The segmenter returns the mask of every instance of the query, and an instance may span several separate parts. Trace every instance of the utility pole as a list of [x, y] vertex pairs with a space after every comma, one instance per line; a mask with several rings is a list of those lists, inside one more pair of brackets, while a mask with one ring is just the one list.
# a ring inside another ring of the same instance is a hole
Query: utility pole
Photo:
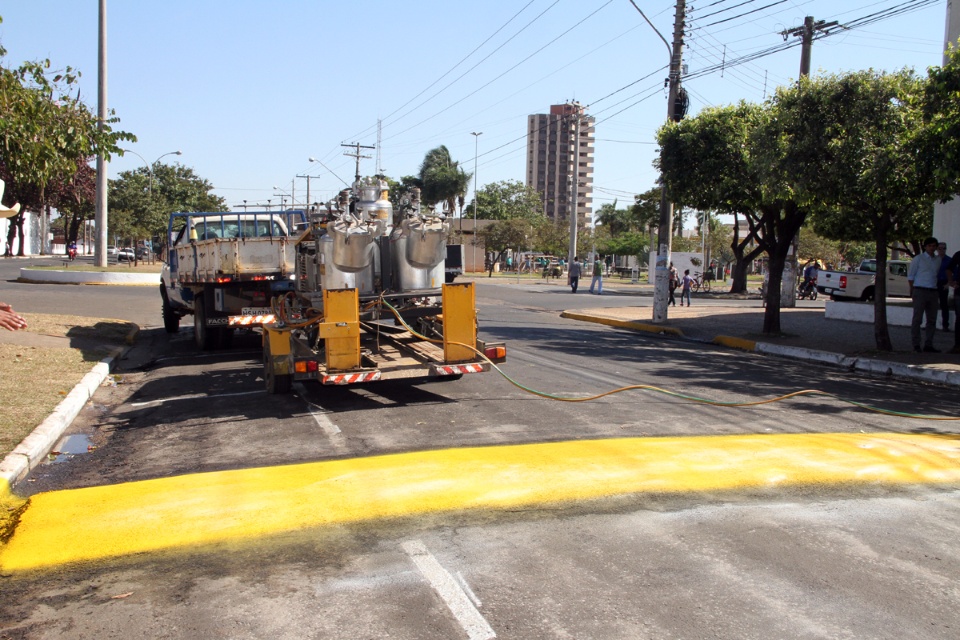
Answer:
[[[667, 197], [666, 185], [662, 185], [662, 189], [658, 235], [658, 249], [655, 268], [655, 277], [653, 322], [658, 323], [666, 322], [669, 296], [669, 270], [672, 234], [673, 205]], [[676, 116], [676, 104], [679, 96], [685, 14], [685, 0], [677, 0], [675, 16], [673, 44], [668, 81], [669, 85], [667, 121], [674, 121]]]
[[[812, 46], [815, 32], [825, 30], [838, 24], [838, 22], [815, 21], [812, 16], [806, 16], [803, 26], [783, 31], [781, 34], [786, 42], [788, 36], [801, 37], [801, 45], [800, 78], [808, 77], [810, 73]], [[781, 290], [781, 308], [796, 308], [796, 286], [798, 269], [799, 230], [792, 241], [790, 254], [786, 257], [785, 275], [782, 279]]]
[[311, 178], [319, 178], [322, 176], [301, 175], [297, 175], [296, 178], [304, 178], [307, 180], [306, 197], [306, 209], [309, 213], [311, 207], [310, 196], [310, 182]]
[[369, 159], [371, 156], [360, 155], [360, 149], [375, 149], [375, 146], [367, 146], [356, 143], [350, 144], [341, 144], [342, 147], [353, 148], [355, 149], [354, 153], [343, 153], [346, 156], [355, 158], [356, 164], [355, 181], [359, 181], [361, 176], [359, 167], [361, 158], [365, 159]]
[[[95, 265], [99, 267], [106, 267], [108, 262], [107, 249], [108, 243], [108, 197], [107, 164], [103, 150], [97, 154], [96, 169], [95, 223]], [[108, 117], [107, 98], [107, 51], [106, 0], [99, 0], [98, 72], [98, 129], [102, 131]]]

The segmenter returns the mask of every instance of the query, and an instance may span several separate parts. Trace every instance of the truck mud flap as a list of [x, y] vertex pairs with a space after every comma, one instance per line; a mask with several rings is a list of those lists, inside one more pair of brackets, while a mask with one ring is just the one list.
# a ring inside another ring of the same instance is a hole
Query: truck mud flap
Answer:
[[458, 376], [466, 374], [485, 372], [490, 370], [490, 365], [486, 363], [471, 363], [467, 364], [435, 365], [431, 367], [431, 376]]

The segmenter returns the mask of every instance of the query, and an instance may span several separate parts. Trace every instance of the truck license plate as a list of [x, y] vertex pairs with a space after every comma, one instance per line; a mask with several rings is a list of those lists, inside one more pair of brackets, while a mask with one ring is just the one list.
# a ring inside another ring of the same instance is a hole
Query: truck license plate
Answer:
[[241, 315], [248, 316], [253, 316], [272, 315], [273, 313], [272, 309], [265, 307], [245, 307], [241, 309]]

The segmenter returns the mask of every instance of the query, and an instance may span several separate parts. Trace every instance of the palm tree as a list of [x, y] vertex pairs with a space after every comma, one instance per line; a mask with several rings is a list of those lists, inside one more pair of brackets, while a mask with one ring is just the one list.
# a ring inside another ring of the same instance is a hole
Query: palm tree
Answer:
[[420, 167], [419, 177], [422, 183], [422, 199], [425, 205], [431, 208], [441, 202], [445, 203], [447, 210], [451, 213], [455, 211], [458, 198], [465, 196], [472, 174], [466, 172], [461, 169], [458, 162], [452, 160], [449, 150], [442, 145], [429, 151], [426, 155]]

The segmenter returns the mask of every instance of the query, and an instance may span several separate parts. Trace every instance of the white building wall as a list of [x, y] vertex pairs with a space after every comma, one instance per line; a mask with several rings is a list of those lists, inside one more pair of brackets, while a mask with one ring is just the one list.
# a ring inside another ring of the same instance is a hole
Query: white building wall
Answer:
[[[25, 212], [26, 217], [23, 228], [26, 239], [24, 250], [25, 255], [38, 255], [40, 252], [39, 240], [40, 236], [40, 220], [37, 214], [30, 212]], [[8, 231], [11, 223], [9, 219], [0, 219], [0, 257], [6, 253], [4, 248], [6, 243]], [[13, 242], [12, 252], [16, 255], [20, 245], [19, 237]]]
[[[946, 242], [949, 255], [960, 250], [960, 198], [956, 198], [945, 203], [935, 205], [934, 212], [933, 234], [942, 242]], [[946, 10], [944, 51], [951, 42], [957, 47], [957, 42], [960, 37], [960, 0], [948, 0]], [[946, 56], [944, 56], [944, 64], [946, 61]]]

